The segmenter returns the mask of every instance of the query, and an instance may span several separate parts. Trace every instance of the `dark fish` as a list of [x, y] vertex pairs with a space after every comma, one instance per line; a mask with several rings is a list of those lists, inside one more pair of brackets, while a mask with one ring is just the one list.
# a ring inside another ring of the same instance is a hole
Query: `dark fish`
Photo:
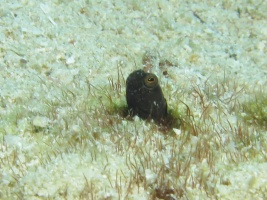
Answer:
[[164, 97], [156, 75], [151, 73], [147, 73], [142, 70], [136, 70], [129, 75], [126, 81], [126, 98], [128, 106], [129, 111], [132, 116], [137, 115], [143, 119], [152, 119], [158, 122], [162, 121], [167, 115], [167, 105], [166, 100]]

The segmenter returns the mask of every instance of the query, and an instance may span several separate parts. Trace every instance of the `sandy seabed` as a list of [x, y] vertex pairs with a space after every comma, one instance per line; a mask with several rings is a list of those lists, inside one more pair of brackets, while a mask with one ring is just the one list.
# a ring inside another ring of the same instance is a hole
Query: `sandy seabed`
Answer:
[[[267, 2], [254, 0], [249, 1], [235, 0], [213, 1], [151, 0], [147, 1], [131, 0], [127, 1], [117, 0], [58, 0], [38, 1], [30, 0], [14, 1], [2, 0], [0, 10], [0, 155], [0, 199], [163, 199], [167, 200], [184, 199], [267, 199], [267, 134], [266, 130], [267, 102], [266, 98], [267, 54]], [[166, 130], [152, 122], [144, 121], [136, 117], [130, 121], [121, 114], [126, 105], [125, 94], [125, 80], [131, 71], [147, 67], [159, 77], [160, 83], [168, 104], [169, 113], [173, 114], [181, 123]]]

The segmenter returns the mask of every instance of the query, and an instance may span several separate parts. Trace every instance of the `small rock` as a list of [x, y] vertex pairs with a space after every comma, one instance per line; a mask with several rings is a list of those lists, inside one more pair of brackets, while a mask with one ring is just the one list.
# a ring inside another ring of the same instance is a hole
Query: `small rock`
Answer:
[[44, 128], [48, 126], [49, 120], [48, 118], [40, 116], [36, 116], [33, 120], [33, 126], [35, 126], [37, 128]]

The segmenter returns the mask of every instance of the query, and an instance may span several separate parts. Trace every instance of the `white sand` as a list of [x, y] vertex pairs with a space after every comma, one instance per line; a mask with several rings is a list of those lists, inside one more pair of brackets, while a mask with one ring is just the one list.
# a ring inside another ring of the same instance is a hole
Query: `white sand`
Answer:
[[[243, 1], [225, 0], [222, 4], [218, 1], [190, 2], [177, 0], [123, 1], [71, 0], [49, 0], [45, 2], [30, 0], [15, 1], [2, 0], [0, 10], [0, 103], [0, 199], [232, 199], [267, 199], [267, 134], [265, 128], [246, 124], [242, 119], [243, 114], [242, 103], [260, 91], [266, 94], [267, 56], [267, 1]], [[114, 105], [121, 107], [125, 105], [125, 85], [122, 78], [117, 82], [118, 67], [122, 72], [125, 79], [134, 69], [143, 68], [142, 60], [145, 54], [153, 67], [152, 71], [158, 75], [170, 109], [186, 117], [186, 107], [181, 101], [185, 103], [190, 109], [191, 118], [186, 119], [190, 125], [186, 128], [177, 127], [164, 133], [158, 130], [158, 126], [138, 119], [129, 122], [115, 112], [111, 112]], [[110, 87], [109, 76], [122, 87], [117, 90]], [[168, 78], [162, 75], [163, 71], [168, 71]]]

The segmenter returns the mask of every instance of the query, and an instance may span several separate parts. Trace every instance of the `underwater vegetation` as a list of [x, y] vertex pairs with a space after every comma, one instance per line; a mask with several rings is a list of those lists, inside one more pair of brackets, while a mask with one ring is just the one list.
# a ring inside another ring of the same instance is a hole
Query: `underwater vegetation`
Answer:
[[[219, 186], [231, 187], [235, 184], [226, 171], [234, 164], [255, 159], [263, 162], [267, 160], [263, 134], [231, 119], [230, 111], [234, 109], [239, 110], [236, 102], [240, 94], [240, 89], [229, 80], [214, 84], [202, 83], [198, 85], [192, 83], [188, 89], [179, 91], [174, 84], [165, 83], [162, 87], [168, 103], [168, 115], [179, 122], [178, 125], [173, 124], [163, 132], [161, 126], [148, 120], [143, 120], [138, 117], [129, 118], [127, 104], [125, 96], [126, 82], [120, 69], [118, 69], [118, 78], [108, 76], [106, 86], [95, 86], [86, 77], [78, 76], [73, 78], [73, 84], [59, 87], [57, 83], [43, 77], [40, 83], [43, 93], [39, 92], [37, 108], [33, 106], [32, 98], [20, 99], [24, 106], [1, 117], [9, 120], [9, 127], [0, 127], [5, 133], [1, 142], [1, 168], [8, 169], [2, 177], [2, 197], [9, 196], [5, 191], [14, 191], [13, 196], [16, 200], [34, 196], [51, 198], [56, 196], [60, 199], [68, 198], [87, 199], [134, 199], [138, 198], [163, 199], [188, 199], [196, 195], [206, 198], [216, 198], [219, 194]], [[16, 126], [25, 136], [22, 147], [11, 146], [14, 139], [20, 140], [20, 136], [7, 134], [11, 132], [16, 132]], [[2, 99], [2, 105], [9, 106], [8, 100]], [[38, 175], [38, 184], [34, 184], [36, 179]], [[219, 164], [223, 159], [225, 164]], [[220, 120], [220, 123], [214, 122]]]
[[244, 102], [243, 105], [243, 110], [244, 114], [243, 117], [246, 122], [251, 125], [256, 125], [258, 126], [266, 129], [267, 127], [267, 94], [262, 92], [257, 92], [251, 99]]
[[[0, 185], [2, 189], [1, 197], [9, 197], [11, 190], [13, 199], [29, 199], [34, 196], [45, 198], [108, 199], [187, 199], [200, 195], [203, 199], [220, 197], [220, 187], [232, 188], [236, 183], [228, 174], [229, 169], [239, 163], [250, 161], [266, 162], [266, 136], [256, 128], [236, 117], [232, 114], [244, 112], [248, 116], [254, 116], [255, 110], [261, 110], [257, 115], [264, 119], [264, 106], [259, 105], [266, 105], [266, 99], [259, 96], [256, 104], [250, 101], [246, 104], [239, 103], [239, 99], [246, 91], [231, 79], [216, 80], [215, 84], [205, 81], [198, 83], [192, 82], [180, 91], [180, 84], [175, 84], [171, 71], [175, 68], [166, 63], [165, 73], [169, 74], [168, 81], [161, 81], [162, 91], [168, 104], [166, 120], [168, 123], [162, 125], [149, 120], [130, 115], [125, 94], [127, 86], [125, 78], [120, 66], [117, 69], [117, 77], [107, 76], [103, 86], [93, 84], [88, 78], [81, 74], [72, 77], [71, 85], [59, 84], [59, 80], [51, 78], [49, 74], [38, 76], [34, 73], [28, 77], [38, 86], [35, 92], [36, 96], [32, 99], [31, 92], [25, 92], [22, 97], [10, 101], [7, 97], [1, 99], [1, 108], [4, 112], [12, 103], [13, 109], [2, 113], [1, 119], [5, 119], [5, 124], [1, 123], [1, 130], [2, 136], [0, 154], [2, 175]], [[35, 183], [38, 176], [38, 184]]]

